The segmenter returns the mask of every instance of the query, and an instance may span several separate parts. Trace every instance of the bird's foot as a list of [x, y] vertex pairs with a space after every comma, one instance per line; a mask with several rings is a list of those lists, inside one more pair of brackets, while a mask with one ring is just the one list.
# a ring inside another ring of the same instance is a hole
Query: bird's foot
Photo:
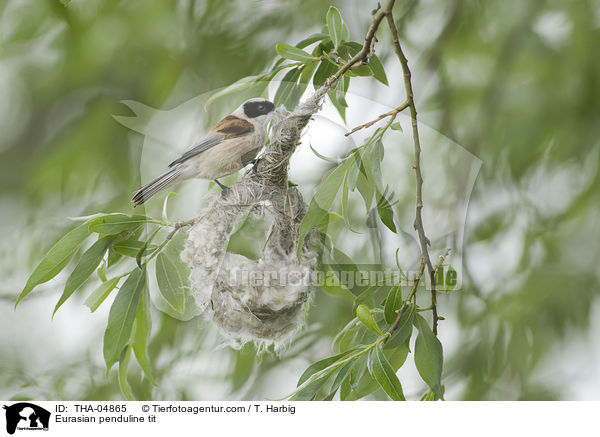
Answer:
[[230, 189], [230, 187], [226, 186], [216, 179], [214, 179], [214, 181], [222, 190], [221, 195], [222, 197], [226, 197], [226, 195]]
[[252, 174], [256, 174], [257, 172], [258, 165], [261, 159], [262, 158], [255, 158], [251, 160], [241, 164], [243, 165], [241, 166], [245, 166], [249, 164], [252, 164]]

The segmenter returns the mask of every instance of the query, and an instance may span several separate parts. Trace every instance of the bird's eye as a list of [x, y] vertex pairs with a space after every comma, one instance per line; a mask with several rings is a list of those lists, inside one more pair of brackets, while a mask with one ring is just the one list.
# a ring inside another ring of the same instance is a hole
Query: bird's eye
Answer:
[[265, 110], [265, 106], [263, 104], [259, 104], [257, 107], [258, 111], [262, 112], [263, 111]]

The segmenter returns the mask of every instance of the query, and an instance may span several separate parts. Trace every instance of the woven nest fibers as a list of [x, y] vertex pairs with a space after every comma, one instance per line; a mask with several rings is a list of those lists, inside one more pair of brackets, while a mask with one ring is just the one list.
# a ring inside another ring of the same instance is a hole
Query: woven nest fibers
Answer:
[[295, 253], [299, 224], [306, 208], [299, 192], [293, 186], [282, 190], [271, 187], [266, 196], [264, 187], [257, 183], [249, 189], [252, 199], [247, 199], [248, 189], [238, 193], [234, 186], [226, 198], [218, 198], [207, 208], [201, 212], [200, 218], [190, 230], [181, 257], [190, 267], [190, 284], [191, 294], [208, 319], [214, 323], [234, 347], [240, 347], [251, 340], [260, 346], [274, 345], [276, 350], [286, 344], [302, 327], [307, 304], [312, 293], [311, 280], [317, 256], [308, 241], [298, 261]]

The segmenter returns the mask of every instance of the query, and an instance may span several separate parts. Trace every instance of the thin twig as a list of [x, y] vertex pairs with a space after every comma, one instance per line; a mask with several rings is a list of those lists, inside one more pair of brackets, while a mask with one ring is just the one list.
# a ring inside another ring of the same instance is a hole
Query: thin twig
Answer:
[[407, 101], [398, 107], [386, 113], [382, 114], [377, 118], [373, 120], [358, 126], [354, 128], [349, 132], [346, 133], [345, 136], [348, 136], [362, 129], [367, 128], [373, 125], [383, 119], [390, 116], [394, 116], [405, 109], [408, 108], [409, 104]]
[[414, 160], [413, 167], [415, 171], [416, 183], [416, 210], [414, 226], [417, 232], [421, 249], [422, 262], [427, 266], [431, 284], [431, 296], [433, 319], [432, 329], [434, 334], [437, 335], [437, 327], [439, 318], [437, 311], [437, 296], [435, 280], [434, 276], [435, 272], [429, 256], [428, 247], [430, 243], [425, 233], [422, 217], [423, 200], [422, 195], [423, 180], [420, 162], [421, 149], [418, 128], [416, 106], [414, 100], [414, 95], [411, 78], [411, 73], [406, 56], [405, 56], [399, 41], [398, 31], [396, 26], [391, 8], [383, 8], [387, 19], [388, 26], [391, 32], [393, 45], [395, 53], [402, 67], [406, 94], [406, 99], [411, 114], [412, 130], [414, 146]]
[[393, 334], [400, 324], [400, 320], [403, 314], [411, 300], [416, 293], [420, 280], [421, 279], [425, 269], [425, 262], [422, 258], [419, 269], [416, 276], [415, 276], [413, 285], [403, 304], [397, 312], [397, 316], [394, 322], [387, 331], [386, 334], [390, 334], [388, 338]]

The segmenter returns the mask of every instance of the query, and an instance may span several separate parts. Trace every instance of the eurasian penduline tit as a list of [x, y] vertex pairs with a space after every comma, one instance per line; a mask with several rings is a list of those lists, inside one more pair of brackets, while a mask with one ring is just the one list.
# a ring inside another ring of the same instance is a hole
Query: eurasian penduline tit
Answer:
[[169, 170], [143, 186], [136, 191], [132, 199], [135, 206], [141, 205], [158, 192], [181, 181], [192, 178], [212, 179], [222, 188], [226, 188], [216, 179], [229, 175], [254, 162], [258, 153], [265, 144], [267, 135], [266, 128], [274, 112], [275, 106], [271, 101], [261, 98], [255, 98], [246, 101], [233, 112], [216, 124], [209, 134], [187, 150], [177, 159], [169, 164]]

